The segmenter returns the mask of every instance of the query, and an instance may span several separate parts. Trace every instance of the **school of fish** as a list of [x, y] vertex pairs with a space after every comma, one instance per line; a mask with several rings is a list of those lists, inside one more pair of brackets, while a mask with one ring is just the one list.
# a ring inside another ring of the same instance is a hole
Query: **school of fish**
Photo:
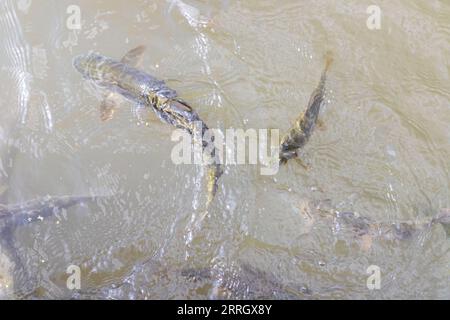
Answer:
[[[145, 50], [143, 45], [129, 51], [120, 61], [95, 53], [90, 53], [78, 56], [73, 60], [73, 65], [85, 78], [106, 91], [100, 104], [99, 117], [103, 122], [112, 119], [122, 96], [140, 107], [151, 109], [161, 121], [171, 126], [185, 130], [192, 136], [199, 134], [202, 138], [201, 144], [203, 152], [211, 159], [206, 166], [207, 208], [211, 204], [219, 188], [219, 179], [224, 171], [218, 157], [216, 145], [208, 149], [208, 141], [214, 142], [214, 137], [207, 141], [202, 139], [209, 128], [196, 111], [164, 82], [138, 69]], [[25, 269], [17, 252], [14, 242], [14, 231], [19, 226], [54, 216], [61, 210], [83, 203], [96, 200], [97, 196], [69, 196], [49, 197], [16, 204], [0, 204], [0, 297], [5, 295], [6, 290], [14, 286], [11, 267]], [[365, 249], [369, 250], [372, 240], [379, 237], [392, 240], [402, 240], [411, 238], [418, 231], [436, 224], [450, 225], [450, 209], [443, 209], [427, 223], [416, 224], [412, 223], [389, 224], [378, 223], [350, 212], [328, 212], [322, 217], [350, 227], [356, 238], [363, 239]], [[333, 61], [331, 53], [326, 53], [325, 64], [319, 83], [311, 95], [307, 106], [280, 141], [279, 164], [285, 164], [291, 159], [298, 158], [298, 151], [308, 142], [318, 122], [319, 113], [325, 99], [327, 73]], [[246, 284], [243, 288], [233, 285], [233, 281], [227, 282], [225, 277], [223, 283], [215, 288], [215, 297], [224, 298], [272, 298], [275, 291], [283, 298], [295, 298], [292, 292], [310, 296], [311, 292], [306, 286], [288, 286], [277, 280], [271, 275], [247, 264], [242, 264], [240, 269], [241, 284]], [[208, 269], [187, 269], [180, 271], [181, 276], [198, 281], [212, 281], [215, 271]], [[248, 292], [249, 285], [256, 288], [254, 292]], [[199, 123], [201, 132], [197, 132]]]

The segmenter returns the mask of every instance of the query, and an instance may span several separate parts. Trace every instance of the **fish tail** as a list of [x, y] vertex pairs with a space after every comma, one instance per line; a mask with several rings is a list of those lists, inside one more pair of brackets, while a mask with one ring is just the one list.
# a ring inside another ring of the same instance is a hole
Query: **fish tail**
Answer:
[[332, 51], [327, 51], [324, 56], [325, 60], [325, 66], [323, 71], [322, 74], [320, 82], [319, 87], [321, 91], [324, 90], [326, 78], [327, 73], [332, 64], [334, 60]]
[[332, 50], [331, 52], [330, 50], [325, 53], [325, 73], [329, 69], [333, 61], [334, 60]]
[[320, 81], [318, 85], [311, 95], [308, 105], [302, 117], [300, 118], [299, 123], [300, 129], [308, 136], [310, 135], [314, 125], [316, 123], [325, 94], [325, 88], [326, 78], [327, 72], [333, 60], [331, 51], [328, 51], [325, 55], [325, 67], [322, 73]]
[[218, 189], [218, 180], [223, 172], [222, 168], [220, 164], [215, 163], [208, 165], [207, 170], [207, 196], [205, 209], [200, 213], [198, 217], [194, 217], [187, 227], [188, 233], [193, 234], [195, 231], [200, 229], [203, 222], [206, 217], [209, 213], [210, 206], [214, 199]]
[[209, 206], [214, 198], [217, 192], [218, 188], [218, 181], [223, 172], [222, 167], [218, 164], [213, 164], [208, 167], [208, 187], [207, 185], [208, 193], [207, 203], [206, 207], [209, 208]]
[[325, 55], [325, 67], [322, 73], [320, 81], [318, 85], [312, 93], [305, 111], [297, 120], [294, 126], [291, 130], [282, 140], [281, 148], [283, 149], [280, 153], [280, 159], [279, 164], [281, 165], [285, 164], [288, 160], [297, 156], [296, 152], [288, 151], [291, 150], [301, 148], [307, 141], [313, 130], [318, 118], [320, 110], [325, 94], [326, 75], [333, 61], [333, 55], [331, 51], [328, 51]]

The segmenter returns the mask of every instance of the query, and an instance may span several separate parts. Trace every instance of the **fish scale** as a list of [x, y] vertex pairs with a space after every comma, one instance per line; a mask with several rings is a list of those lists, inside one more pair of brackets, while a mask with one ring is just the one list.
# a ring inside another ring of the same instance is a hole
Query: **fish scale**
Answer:
[[[194, 135], [197, 133], [201, 134], [203, 152], [207, 148], [208, 142], [203, 139], [205, 133], [209, 128], [194, 110], [188, 104], [178, 97], [177, 92], [166, 85], [164, 81], [159, 80], [148, 74], [140, 70], [129, 65], [133, 61], [126, 57], [134, 52], [143, 53], [143, 46], [130, 50], [121, 61], [106, 57], [96, 53], [91, 53], [75, 57], [73, 64], [75, 68], [83, 75], [83, 77], [108, 90], [119, 94], [137, 104], [151, 107], [161, 121], [178, 128], [186, 130], [189, 134]], [[213, 161], [207, 167], [208, 174], [207, 175], [208, 180], [207, 187], [208, 197], [206, 207], [208, 208], [218, 189], [218, 179], [222, 175], [223, 171], [221, 166], [217, 160], [215, 147], [207, 154]], [[201, 132], [196, 132], [197, 125], [201, 123]], [[214, 142], [214, 136], [210, 140]]]

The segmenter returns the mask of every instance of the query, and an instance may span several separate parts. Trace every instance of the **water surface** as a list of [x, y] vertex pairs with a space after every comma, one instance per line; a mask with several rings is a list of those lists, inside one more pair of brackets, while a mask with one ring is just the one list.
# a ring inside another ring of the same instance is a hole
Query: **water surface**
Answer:
[[[65, 1], [0, 0], [0, 106], [1, 202], [15, 203], [48, 195], [113, 195], [91, 203], [69, 209], [56, 218], [18, 228], [14, 236], [17, 252], [26, 267], [14, 269], [15, 293], [6, 297], [31, 298], [213, 298], [217, 297], [332, 298], [450, 298], [450, 248], [445, 229], [437, 225], [406, 242], [376, 241], [369, 250], [362, 250], [352, 234], [338, 230], [334, 224], [311, 218], [319, 205], [339, 211], [351, 211], [378, 221], [421, 221], [432, 218], [440, 208], [449, 207], [450, 109], [450, 4], [446, 1], [378, 1], [382, 16], [380, 31], [366, 28], [368, 1], [166, 1]], [[323, 68], [323, 54], [331, 49], [335, 59], [327, 80], [327, 101], [320, 115], [325, 127], [316, 131], [301, 153], [310, 168], [306, 170], [293, 160], [274, 176], [262, 176], [257, 166], [226, 166], [215, 201], [200, 229], [190, 234], [188, 222], [204, 213], [204, 172], [196, 165], [174, 165], [170, 157], [174, 143], [169, 139], [173, 130], [148, 113], [148, 125], [137, 119], [132, 103], [123, 101], [111, 121], [101, 122], [98, 107], [104, 93], [83, 80], [72, 66], [73, 57], [93, 50], [117, 59], [141, 43], [148, 47], [141, 68], [154, 76], [164, 80], [195, 108], [210, 128], [277, 128], [284, 132], [305, 107]], [[69, 264], [81, 267], [81, 289], [73, 292], [65, 288]], [[381, 269], [381, 290], [368, 290], [366, 269], [373, 264]], [[69, 5], [77, 5], [81, 11], [81, 30], [70, 30], [67, 26]], [[198, 272], [202, 281], [195, 281], [181, 271], [188, 269]], [[202, 278], [200, 270], [213, 270]]]

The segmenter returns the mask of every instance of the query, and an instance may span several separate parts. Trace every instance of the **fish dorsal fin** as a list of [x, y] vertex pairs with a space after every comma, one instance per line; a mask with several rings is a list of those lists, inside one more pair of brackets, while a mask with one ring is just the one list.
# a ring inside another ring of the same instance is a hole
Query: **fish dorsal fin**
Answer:
[[[100, 117], [102, 121], [106, 121], [112, 119], [115, 110], [121, 99], [119, 95], [111, 92], [108, 92], [104, 97], [101, 103], [100, 108]], [[146, 47], [143, 45], [141, 45], [129, 51], [125, 54], [121, 60], [121, 62], [128, 65], [132, 67], [138, 67], [142, 62], [143, 55], [145, 51]]]
[[146, 49], [145, 45], [141, 45], [129, 51], [125, 54], [121, 60], [122, 63], [127, 64], [133, 67], [136, 67], [140, 65], [142, 61], [143, 55]]
[[192, 107], [190, 107], [187, 103], [180, 99], [174, 99], [172, 102], [173, 105], [176, 105], [177, 108], [184, 109], [184, 111], [190, 112], [192, 111]]

